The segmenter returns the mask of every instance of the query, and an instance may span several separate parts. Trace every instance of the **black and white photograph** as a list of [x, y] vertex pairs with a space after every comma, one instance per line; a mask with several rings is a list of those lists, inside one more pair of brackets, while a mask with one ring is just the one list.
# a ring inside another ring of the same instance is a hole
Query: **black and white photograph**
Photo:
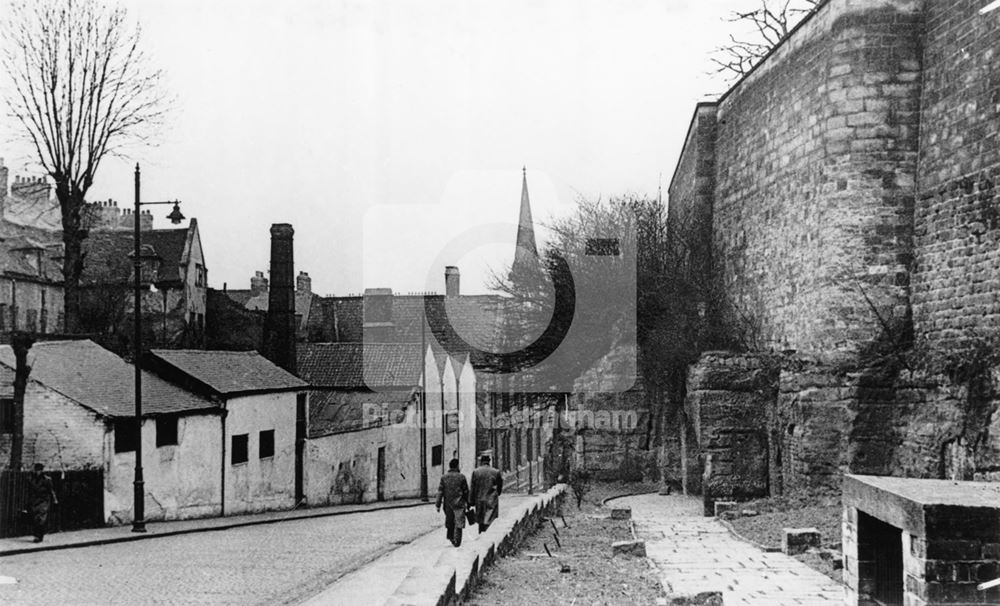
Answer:
[[15, 606], [233, 605], [238, 606], [967, 606], [1000, 602], [1000, 0], [0, 0], [0, 604]]

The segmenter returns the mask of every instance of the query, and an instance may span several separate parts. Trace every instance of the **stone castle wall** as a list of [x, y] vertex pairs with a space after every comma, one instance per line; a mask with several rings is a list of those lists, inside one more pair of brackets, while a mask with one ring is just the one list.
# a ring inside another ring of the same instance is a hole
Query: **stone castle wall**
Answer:
[[[943, 354], [962, 361], [964, 348], [981, 346], [1000, 332], [1000, 206], [995, 194], [1000, 180], [1000, 70], [996, 57], [1000, 11], [980, 15], [983, 3], [970, 0], [827, 0], [766, 59], [714, 105], [699, 105], [669, 192], [672, 235], [693, 215], [711, 216], [711, 277], [757, 335], [753, 345], [763, 351], [798, 350], [783, 355], [774, 400], [767, 404], [767, 455], [756, 448], [746, 452], [766, 463], [770, 491], [836, 488], [844, 472], [966, 479], [1000, 479], [1000, 424], [996, 375], [988, 393], [971, 393], [967, 377], [945, 376], [934, 364], [910, 366], [903, 358], [914, 353], [925, 362]], [[726, 428], [725, 419], [708, 428], [702, 416], [698, 447], [703, 457], [714, 447], [704, 436]], [[696, 377], [719, 362], [706, 355], [691, 373]], [[723, 386], [717, 389], [730, 395], [741, 390]], [[711, 179], [698, 170], [712, 164]], [[689, 391], [689, 404], [703, 396]]]
[[925, 38], [918, 191], [918, 201], [915, 214], [916, 240], [913, 280], [913, 307], [916, 336], [939, 347], [955, 345], [984, 332], [996, 333], [1000, 325], [1000, 141], [1000, 65], [997, 60], [997, 40], [1000, 35], [1000, 15], [996, 11], [981, 16], [978, 11], [984, 3], [971, 0], [935, 0], [925, 3]]
[[908, 299], [907, 267], [910, 257], [913, 193], [917, 143], [920, 66], [920, 14], [916, 3], [900, 0], [866, 1], [830, 0], [751, 74], [732, 89], [719, 103], [713, 228], [715, 265], [732, 304], [759, 325], [758, 343], [775, 348], [805, 350], [858, 350], [879, 334], [880, 328], [873, 306], [884, 316], [904, 315]]

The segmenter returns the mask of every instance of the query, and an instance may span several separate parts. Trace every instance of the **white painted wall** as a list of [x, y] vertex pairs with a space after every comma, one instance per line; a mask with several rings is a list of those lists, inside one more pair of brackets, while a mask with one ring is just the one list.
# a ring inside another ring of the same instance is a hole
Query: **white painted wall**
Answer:
[[[145, 517], [148, 521], [181, 519], [219, 515], [221, 499], [221, 422], [219, 414], [193, 414], [178, 417], [177, 445], [156, 446], [156, 421], [152, 418], [143, 419], [142, 430], [143, 467], [145, 495]], [[131, 523], [133, 514], [133, 489], [135, 452], [115, 453], [113, 424], [108, 424], [103, 440], [107, 461], [105, 468], [105, 515], [110, 524]]]
[[386, 500], [418, 497], [420, 493], [419, 427], [417, 423], [417, 405], [407, 407], [406, 417], [403, 423], [307, 439], [305, 455], [305, 490], [308, 504], [312, 506], [347, 503], [368, 502], [377, 500], [377, 464], [379, 447], [385, 448], [386, 477], [383, 495]]
[[[226, 419], [225, 510], [226, 515], [294, 507], [294, 485], [296, 392], [282, 392], [244, 396], [227, 400], [226, 405], [229, 414]], [[232, 435], [248, 434], [248, 462], [234, 465], [232, 461]], [[259, 435], [262, 430], [274, 430], [274, 456], [263, 459], [259, 458]]]

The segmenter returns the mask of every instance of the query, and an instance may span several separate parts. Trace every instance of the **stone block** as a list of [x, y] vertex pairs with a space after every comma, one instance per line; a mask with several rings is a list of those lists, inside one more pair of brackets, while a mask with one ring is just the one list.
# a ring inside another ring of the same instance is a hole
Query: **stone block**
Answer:
[[737, 512], [740, 504], [735, 501], [716, 501], [714, 504], [714, 513], [715, 517], [722, 517], [723, 514], [729, 512]]
[[722, 591], [705, 591], [697, 594], [689, 595], [674, 595], [670, 597], [669, 605], [673, 606], [724, 606]]
[[625, 541], [613, 542], [612, 547], [613, 555], [623, 555], [637, 557], [645, 557], [646, 553], [645, 540], [632, 540], [630, 541]]
[[784, 528], [783, 533], [782, 552], [786, 554], [791, 555], [802, 553], [811, 548], [819, 548], [821, 544], [821, 536], [819, 532], [816, 528]]
[[627, 507], [617, 507], [611, 509], [611, 519], [618, 520], [631, 520], [632, 516], [631, 508]]

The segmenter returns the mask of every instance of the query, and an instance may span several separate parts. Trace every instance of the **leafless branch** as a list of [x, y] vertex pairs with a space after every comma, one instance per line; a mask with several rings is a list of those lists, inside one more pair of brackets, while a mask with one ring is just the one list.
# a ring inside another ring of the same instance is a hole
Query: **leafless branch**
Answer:
[[729, 23], [749, 26], [750, 32], [739, 36], [730, 34], [728, 43], [715, 49], [710, 59], [715, 66], [715, 73], [720, 73], [734, 79], [746, 74], [782, 40], [786, 37], [798, 22], [816, 8], [820, 0], [759, 0], [759, 5], [756, 9], [744, 11], [735, 11], [723, 20]]

